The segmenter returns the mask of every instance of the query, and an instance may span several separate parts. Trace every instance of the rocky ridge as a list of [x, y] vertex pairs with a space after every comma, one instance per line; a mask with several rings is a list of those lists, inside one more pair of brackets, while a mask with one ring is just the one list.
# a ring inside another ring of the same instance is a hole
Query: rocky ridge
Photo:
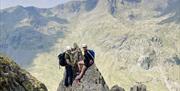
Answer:
[[70, 87], [66, 88], [63, 84], [63, 82], [64, 80], [61, 81], [57, 90], [58, 91], [109, 91], [109, 89], [103, 77], [95, 65], [94, 65], [90, 67], [86, 72], [84, 76], [81, 80], [80, 84], [76, 84], [75, 81], [72, 86], [73, 87]]
[[[125, 89], [121, 87], [117, 86], [119, 85], [114, 85], [110, 90], [106, 83], [103, 77], [98, 69], [94, 64], [93, 66], [92, 66], [87, 70], [85, 74], [81, 80], [82, 81], [78, 84], [75, 82], [73, 82], [73, 85], [69, 87], [65, 87], [63, 84], [64, 80], [61, 81], [57, 90], [58, 91], [125, 91]], [[146, 88], [146, 86], [140, 83], [136, 84], [130, 88], [130, 91], [147, 91]]]

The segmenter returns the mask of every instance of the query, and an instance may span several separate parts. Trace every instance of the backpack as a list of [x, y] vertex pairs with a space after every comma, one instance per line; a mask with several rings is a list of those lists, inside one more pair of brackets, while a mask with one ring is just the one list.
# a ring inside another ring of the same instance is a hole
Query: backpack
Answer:
[[65, 52], [64, 52], [62, 53], [61, 53], [58, 55], [59, 63], [60, 66], [66, 66], [67, 64], [65, 57]]
[[88, 50], [88, 52], [93, 59], [95, 59], [95, 52], [92, 50]]

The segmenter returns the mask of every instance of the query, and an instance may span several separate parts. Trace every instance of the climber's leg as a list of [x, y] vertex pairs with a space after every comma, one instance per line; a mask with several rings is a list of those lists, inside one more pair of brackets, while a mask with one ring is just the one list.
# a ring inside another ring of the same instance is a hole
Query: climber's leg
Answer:
[[65, 68], [65, 75], [64, 84], [67, 88], [69, 85], [69, 79], [68, 81], [69, 76], [68, 71], [69, 71], [69, 67], [67, 65]]
[[72, 85], [73, 81], [73, 68], [74, 67], [70, 66], [69, 71], [69, 85]]
[[78, 64], [78, 68], [80, 73], [84, 64], [84, 62], [83, 61], [79, 61]]
[[83, 76], [84, 75], [86, 70], [87, 70], [87, 68], [84, 64], [81, 71], [81, 72], [76, 78], [76, 80], [80, 80]]

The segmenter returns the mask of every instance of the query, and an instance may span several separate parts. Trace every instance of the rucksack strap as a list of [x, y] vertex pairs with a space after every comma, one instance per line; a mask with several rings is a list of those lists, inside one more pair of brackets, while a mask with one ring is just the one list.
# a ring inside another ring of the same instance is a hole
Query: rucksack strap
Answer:
[[91, 54], [90, 55], [94, 60], [94, 56], [90, 53], [90, 50], [86, 51], [89, 53], [87, 54]]

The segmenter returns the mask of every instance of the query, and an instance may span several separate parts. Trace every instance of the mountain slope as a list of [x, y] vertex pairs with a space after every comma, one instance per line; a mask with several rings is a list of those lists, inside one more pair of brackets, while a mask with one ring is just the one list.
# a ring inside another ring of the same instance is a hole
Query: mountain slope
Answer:
[[[16, 6], [18, 7], [14, 7], [3, 10], [0, 11], [0, 28], [1, 26], [0, 33], [0, 48], [1, 52], [5, 52], [6, 54], [11, 55], [14, 60], [19, 64], [24, 67], [25, 67], [31, 63], [33, 59], [36, 55], [38, 53], [44, 52], [50, 50], [49, 48], [55, 43], [57, 38], [62, 37], [64, 37], [64, 33], [67, 29], [68, 21], [65, 19], [63, 19], [55, 17], [47, 16], [43, 16], [43, 14], [41, 14], [41, 11], [45, 11], [34, 7], [28, 7]], [[19, 55], [25, 56], [27, 58], [21, 57], [20, 59]]]
[[46, 86], [42, 83], [40, 82], [32, 76], [30, 75], [31, 74], [22, 69], [14, 62], [7, 57], [4, 56], [0, 54], [0, 73], [1, 71], [0, 76], [0, 91], [47, 91], [47, 90]]

